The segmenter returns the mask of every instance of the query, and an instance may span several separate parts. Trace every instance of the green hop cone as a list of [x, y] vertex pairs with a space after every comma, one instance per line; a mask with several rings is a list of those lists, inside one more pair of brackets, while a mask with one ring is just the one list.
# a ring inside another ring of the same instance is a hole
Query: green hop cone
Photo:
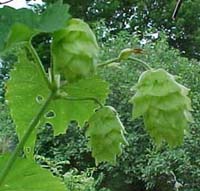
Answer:
[[125, 132], [124, 128], [116, 112], [113, 107], [108, 106], [104, 106], [106, 107], [101, 108], [95, 112], [88, 122], [89, 126], [86, 132], [86, 135], [89, 139], [88, 146], [91, 148], [92, 152], [92, 156], [95, 158], [96, 164], [103, 161], [107, 161], [113, 163], [117, 162], [116, 161], [116, 156], [121, 154], [122, 152], [121, 145], [123, 144], [127, 144], [127, 142], [124, 136], [124, 132]]
[[135, 87], [136, 93], [130, 101], [133, 105], [133, 119], [143, 115], [145, 127], [148, 132], [159, 146], [164, 140], [171, 146], [176, 146], [181, 144], [183, 140], [184, 131], [188, 126], [188, 122], [192, 122], [192, 117], [190, 111], [192, 110], [191, 106], [191, 102], [188, 96], [189, 89], [180, 84], [175, 81], [175, 77], [164, 70], [160, 69], [154, 70], [153, 69], [144, 72], [140, 77], [138, 82]]
[[79, 19], [71, 19], [68, 24], [66, 28], [58, 31], [54, 33], [53, 38], [52, 49], [54, 68], [55, 74], [60, 74], [62, 79], [64, 79], [69, 82], [73, 82], [85, 77], [91, 76], [95, 73], [96, 65], [96, 61], [98, 53], [99, 48], [94, 34], [87, 24], [83, 21]]

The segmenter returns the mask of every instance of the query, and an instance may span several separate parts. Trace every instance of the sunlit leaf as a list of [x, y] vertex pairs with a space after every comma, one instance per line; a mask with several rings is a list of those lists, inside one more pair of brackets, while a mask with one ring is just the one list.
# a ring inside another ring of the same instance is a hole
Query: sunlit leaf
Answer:
[[[8, 175], [0, 188], [1, 191], [53, 191], [66, 191], [65, 185], [59, 180], [60, 179], [55, 177], [47, 170], [42, 168], [33, 161], [26, 159], [18, 158], [14, 165], [13, 169]], [[8, 157], [4, 155], [0, 156], [0, 168], [1, 170], [8, 159]]]
[[[60, 99], [53, 100], [51, 104], [48, 108], [47, 113], [52, 110], [55, 114], [55, 117], [50, 118], [46, 118], [46, 121], [50, 123], [54, 126], [54, 130], [56, 134], [59, 133], [63, 132], [67, 129], [66, 128], [70, 121], [75, 120], [78, 122], [79, 126], [83, 126], [84, 124], [90, 117], [94, 112], [95, 109], [99, 107], [98, 103], [94, 102], [96, 101], [91, 99], [88, 100], [87, 98], [96, 98], [99, 102], [104, 103], [107, 97], [109, 89], [108, 88], [108, 83], [107, 83], [99, 77], [98, 76], [94, 76], [89, 78], [80, 80], [80, 81], [68, 84], [62, 88], [66, 93], [67, 97], [72, 98], [72, 100]], [[86, 98], [85, 100], [77, 100], [79, 99], [83, 99]]]
[[[6, 86], [6, 99], [10, 108], [12, 117], [16, 125], [17, 133], [20, 139], [21, 139], [28, 127], [31, 121], [38, 111], [44, 102], [50, 92], [48, 88], [47, 82], [41, 70], [31, 56], [30, 52], [26, 48], [19, 53], [18, 62], [14, 65], [14, 69], [10, 72], [10, 78]], [[32, 146], [34, 145], [34, 136], [31, 136], [27, 145]]]

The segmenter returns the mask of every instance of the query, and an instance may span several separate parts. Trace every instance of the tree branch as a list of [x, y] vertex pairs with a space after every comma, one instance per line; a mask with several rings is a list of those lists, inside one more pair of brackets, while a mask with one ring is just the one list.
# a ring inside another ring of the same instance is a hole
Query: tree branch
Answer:
[[172, 16], [172, 18], [174, 21], [176, 17], [181, 6], [182, 2], [182, 0], [178, 0], [175, 8]]
[[13, 1], [14, 0], [9, 0], [5, 2], [0, 2], [0, 5], [4, 5]]

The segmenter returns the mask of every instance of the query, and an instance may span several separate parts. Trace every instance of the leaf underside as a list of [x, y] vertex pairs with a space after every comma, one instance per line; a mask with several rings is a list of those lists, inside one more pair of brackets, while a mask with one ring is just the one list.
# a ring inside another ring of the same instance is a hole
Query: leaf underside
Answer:
[[[80, 101], [74, 100], [57, 99], [52, 101], [46, 112], [47, 113], [51, 111], [54, 111], [55, 117], [50, 118], [46, 117], [45, 121], [51, 124], [55, 127], [54, 130], [55, 134], [57, 134], [65, 131], [70, 122], [73, 120], [77, 121], [79, 126], [82, 127], [86, 121], [88, 121], [90, 117], [94, 112], [95, 109], [99, 107], [99, 105], [93, 100], [82, 100]], [[86, 79], [79, 80], [78, 82], [71, 83], [62, 88], [67, 94], [67, 97], [80, 99], [89, 98], [95, 98], [103, 104], [108, 95], [109, 89], [108, 83], [101, 79], [101, 78], [97, 76], [93, 76]]]
[[[19, 138], [21, 139], [34, 116], [35, 116], [46, 99], [50, 93], [47, 82], [43, 73], [34, 60], [31, 60], [30, 52], [26, 49], [23, 49], [19, 55], [18, 63], [15, 64], [15, 68], [11, 71], [9, 80], [7, 84], [7, 89], [6, 98], [11, 111], [12, 116], [16, 125]], [[53, 125], [55, 134], [63, 133], [66, 129], [71, 120], [76, 120], [81, 127], [85, 123], [93, 113], [95, 109], [100, 106], [92, 100], [84, 100], [80, 101], [60, 99], [54, 99], [52, 101], [44, 114], [44, 116], [41, 120], [39, 125], [42, 125], [46, 123], [49, 123]], [[65, 86], [61, 89], [70, 97], [75, 98], [80, 98], [91, 97], [95, 98], [104, 104], [106, 98], [108, 94], [108, 84], [96, 75], [87, 79], [83, 79], [77, 82]], [[29, 139], [27, 146], [33, 147], [35, 139], [35, 135], [32, 135]], [[54, 115], [48, 115], [51, 111]]]
[[[53, 191], [62, 191], [66, 190], [65, 185], [59, 180], [60, 179], [55, 177], [47, 170], [42, 168], [33, 161], [28, 159], [26, 159], [18, 158], [15, 163], [13, 169], [8, 175], [8, 176], [3, 184], [0, 188], [1, 191]], [[8, 159], [8, 156], [4, 155], [3, 155], [1, 156], [0, 157], [0, 167], [1, 169]]]
[[[6, 99], [10, 108], [12, 117], [16, 125], [16, 129], [20, 140], [21, 139], [33, 118], [37, 113], [40, 108], [50, 93], [49, 89], [43, 74], [41, 70], [36, 63], [31, 57], [28, 49], [22, 49], [18, 56], [18, 62], [14, 65], [14, 69], [11, 70], [10, 77], [6, 85]], [[30, 136], [27, 145], [32, 146], [34, 145], [34, 140], [35, 140], [34, 136]]]

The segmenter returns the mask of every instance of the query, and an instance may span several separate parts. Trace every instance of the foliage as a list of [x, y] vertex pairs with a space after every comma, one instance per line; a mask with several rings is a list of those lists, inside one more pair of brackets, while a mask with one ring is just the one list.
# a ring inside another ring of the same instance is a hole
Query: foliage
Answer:
[[[13, 118], [17, 128], [17, 132], [20, 140], [25, 132], [33, 116], [37, 114], [38, 109], [45, 99], [46, 99], [49, 92], [46, 82], [42, 72], [38, 67], [34, 60], [29, 60], [28, 55], [30, 52], [22, 50], [18, 56], [18, 62], [10, 73], [11, 79], [8, 81], [7, 86], [6, 98], [8, 101], [9, 106], [11, 110], [11, 114]], [[34, 144], [34, 134], [32, 139], [29, 138], [29, 148]], [[37, 83], [38, 80], [41, 83]], [[20, 106], [23, 105], [23, 107]], [[26, 115], [23, 114], [26, 113]]]
[[67, 190], [80, 191], [96, 191], [95, 186], [97, 183], [91, 175], [92, 175], [93, 171], [93, 169], [89, 169], [85, 172], [81, 172], [81, 175], [76, 168], [72, 169], [71, 169], [68, 171], [63, 173], [63, 167], [64, 165], [68, 165], [71, 163], [67, 160], [63, 160], [57, 161], [50, 159], [44, 157], [39, 155], [36, 155], [37, 162], [38, 161], [41, 165], [41, 166], [50, 170], [55, 175], [62, 178], [64, 183], [65, 183]]
[[[183, 147], [178, 147], [177, 149], [169, 150], [168, 147], [164, 147], [156, 151], [151, 141], [147, 135], [142, 129], [144, 126], [143, 121], [139, 119], [131, 121], [132, 115], [130, 114], [132, 107], [129, 101], [130, 97], [135, 94], [135, 90], [130, 91], [139, 78], [140, 72], [138, 68], [137, 63], [129, 62], [124, 63], [120, 68], [116, 67], [110, 67], [103, 69], [102, 74], [110, 83], [112, 92], [109, 96], [108, 104], [110, 104], [116, 108], [119, 113], [121, 119], [126, 128], [129, 145], [125, 147], [123, 154], [119, 159], [116, 166], [102, 165], [101, 168], [106, 175], [104, 181], [104, 185], [111, 187], [115, 190], [119, 190], [128, 185], [130, 190], [145, 190], [144, 185], [149, 190], [164, 190], [164, 187], [170, 191], [174, 189], [175, 183], [174, 178], [170, 171], [174, 171], [177, 181], [183, 185], [179, 190], [198, 190], [199, 186], [199, 174], [198, 170], [199, 166], [198, 159], [200, 155], [198, 147], [200, 139], [199, 138], [199, 112], [200, 108], [199, 87], [199, 74], [200, 70], [199, 63], [194, 60], [189, 60], [180, 56], [180, 54], [177, 50], [169, 48], [164, 35], [160, 35], [160, 39], [152, 43], [148, 43], [144, 45], [143, 50], [144, 54], [138, 55], [138, 58], [148, 61], [153, 68], [164, 68], [171, 73], [177, 76], [177, 80], [187, 87], [190, 87], [190, 96], [192, 99], [192, 105], [193, 109], [192, 113], [194, 117], [194, 123], [190, 125], [190, 129], [184, 141]], [[137, 38], [133, 38], [130, 34], [124, 32], [115, 37], [110, 37], [107, 43], [103, 43], [102, 58], [114, 57], [118, 54], [119, 50], [127, 47], [140, 47]], [[123, 177], [127, 177], [124, 181]], [[137, 184], [140, 188], [136, 187]]]
[[[143, 68], [136, 62], [124, 62], [121, 66], [117, 65], [111, 67], [103, 68], [98, 72], [110, 83], [111, 90], [107, 104], [115, 107], [119, 113], [119, 116], [126, 128], [126, 137], [129, 144], [124, 147], [122, 155], [117, 158], [117, 162], [115, 166], [104, 164], [99, 165], [96, 173], [104, 172], [104, 176], [101, 186], [109, 187], [112, 191], [124, 190], [128, 191], [141, 190], [172, 191], [179, 182], [183, 186], [178, 189], [183, 191], [194, 190], [198, 190], [199, 184], [199, 157], [200, 155], [198, 146], [200, 141], [199, 136], [199, 112], [200, 108], [199, 89], [199, 74], [200, 70], [198, 62], [181, 57], [178, 51], [174, 49], [170, 49], [167, 43], [164, 35], [162, 35], [159, 40], [153, 43], [147, 43], [143, 48], [144, 54], [138, 55], [138, 57], [150, 62], [152, 67], [157, 68], [163, 67], [175, 75], [178, 82], [182, 83], [187, 87], [191, 87], [190, 96], [192, 99], [194, 122], [190, 127], [186, 136], [183, 147], [179, 147], [171, 150], [165, 146], [160, 149], [156, 150], [153, 145], [151, 140], [143, 129], [144, 125], [141, 119], [132, 120], [132, 106], [129, 102], [130, 98], [136, 93], [132, 86], [137, 83], [138, 79]], [[87, 147], [87, 142], [84, 136], [84, 128], [80, 131], [76, 128], [70, 126], [65, 134], [56, 137], [50, 141], [46, 142], [47, 135], [44, 136], [40, 154], [49, 157], [56, 161], [63, 160], [69, 160], [71, 164], [63, 166], [64, 172], [74, 167], [81, 171], [89, 167], [94, 167], [94, 162]], [[120, 51], [128, 46], [130, 48], [140, 48], [138, 39], [125, 32], [123, 32], [115, 36], [108, 34], [105, 35], [110, 38], [106, 41], [100, 35], [97, 39], [102, 40], [101, 59], [108, 59], [111, 57], [116, 57]], [[97, 33], [102, 34], [99, 27]], [[48, 144], [48, 151], [44, 148]]]
[[[71, 168], [70, 170], [64, 171], [63, 170], [63, 166], [68, 165], [70, 165], [70, 162], [65, 160], [56, 161], [51, 158], [52, 159], [49, 159], [39, 155], [36, 155], [37, 162], [39, 162], [40, 163], [42, 167], [49, 169], [55, 175], [63, 179], [64, 182], [66, 186], [67, 190], [80, 191], [96, 191], [98, 186], [100, 183], [102, 179], [102, 174], [100, 174], [96, 180], [94, 179], [93, 175], [95, 171], [95, 168], [88, 168], [84, 170], [86, 171], [79, 171], [79, 170], [75, 168]], [[98, 188], [98, 191], [109, 191], [111, 190], [105, 188], [101, 188], [100, 190]]]
[[[148, 40], [152, 38], [155, 33], [165, 31], [168, 37], [169, 44], [178, 49], [185, 55], [191, 58], [195, 58], [199, 59], [199, 47], [200, 41], [198, 33], [200, 28], [199, 21], [199, 11], [200, 5], [198, 0], [191, 1], [187, 0], [183, 2], [178, 14], [176, 20], [172, 20], [172, 14], [176, 4], [176, 1], [172, 0], [157, 1], [153, 0], [143, 1], [137, 0], [133, 1], [127, 0], [123, 1], [119, 0], [107, 1], [109, 0], [84, 0], [80, 2], [79, 0], [63, 0], [71, 6], [70, 9], [71, 14], [76, 17], [81, 18], [88, 22], [95, 22], [104, 19], [107, 27], [109, 27], [112, 32], [116, 34], [120, 31], [126, 30], [143, 38]], [[48, 3], [54, 2], [57, 0], [43, 0]]]
[[88, 177], [88, 173], [86, 172], [81, 173], [83, 174], [78, 175], [76, 170], [72, 170], [64, 174], [64, 181], [66, 185], [69, 190], [78, 191], [96, 191], [95, 186], [95, 181], [93, 177], [91, 176]]
[[[0, 37], [1, 41], [0, 42], [0, 50], [2, 51], [3, 49], [11, 47], [13, 44], [20, 43], [28, 41], [34, 36], [39, 33], [44, 32], [53, 32], [63, 27], [64, 26], [66, 21], [69, 17], [68, 10], [68, 6], [64, 6], [58, 3], [54, 5], [54, 6], [50, 5], [43, 14], [39, 15], [40, 14], [35, 14], [32, 10], [28, 9], [21, 9], [17, 10], [10, 7], [5, 7], [1, 9], [0, 16], [1, 25], [0, 26], [1, 30]], [[10, 15], [7, 18], [6, 15]]]
[[[31, 43], [32, 37], [41, 32], [51, 32], [53, 37], [53, 44], [55, 47], [55, 42], [59, 43], [63, 36], [72, 32], [79, 36], [71, 36], [68, 40], [80, 45], [74, 47], [73, 52], [72, 59], [77, 60], [73, 63], [79, 68], [82, 67], [79, 62], [85, 57], [86, 61], [84, 67], [87, 68], [88, 60], [91, 60], [91, 66], [94, 66], [97, 52], [94, 49], [94, 54], [89, 54], [94, 47], [98, 48], [95, 37], [87, 24], [82, 21], [73, 19], [68, 22], [69, 17], [68, 12], [68, 7], [58, 3], [48, 7], [44, 14], [38, 15], [29, 10], [21, 9], [17, 11], [13, 9], [6, 7], [2, 9], [1, 14], [7, 14], [11, 15], [10, 23], [8, 23], [1, 34], [7, 41], [0, 42], [2, 50], [9, 48], [17, 44], [21, 45], [17, 54], [18, 60], [10, 74], [10, 78], [7, 83], [6, 98], [10, 107], [12, 117], [16, 125], [19, 138], [19, 143], [15, 150], [4, 167], [0, 175], [0, 185], [4, 190], [8, 184], [8, 190], [24, 188], [25, 189], [34, 189], [55, 188], [62, 189], [62, 185], [55, 181], [43, 182], [43, 184], [33, 185], [26, 185], [26, 182], [21, 182], [17, 186], [11, 176], [10, 183], [4, 181], [15, 161], [22, 175], [27, 176], [25, 175], [29, 172], [20, 167], [25, 166], [32, 166], [29, 174], [33, 173], [33, 177], [29, 176], [29, 178], [34, 180], [34, 174], [39, 172], [41, 176], [47, 176], [41, 172], [38, 171], [39, 167], [34, 166], [32, 159], [33, 149], [28, 152], [25, 149], [25, 154], [28, 159], [23, 160], [17, 158], [20, 151], [26, 146], [33, 148], [36, 135], [36, 128], [40, 126], [50, 124], [55, 129], [55, 133], [61, 133], [71, 120], [76, 120], [81, 127], [85, 122], [89, 120], [90, 116], [95, 115], [99, 112], [94, 110], [100, 107], [102, 108], [108, 92], [108, 84], [96, 75], [95, 68], [93, 68], [94, 72], [90, 74], [90, 72], [79, 74], [72, 79], [69, 72], [70, 70], [74, 76], [71, 66], [69, 66], [69, 71], [63, 74], [63, 62], [63, 54], [58, 54], [57, 49], [63, 46], [68, 45], [67, 41], [68, 36], [64, 38], [63, 44], [56, 48], [52, 48], [53, 63], [47, 74], [36, 52]], [[116, 156], [121, 153], [120, 144], [125, 142], [123, 135], [123, 131], [119, 130], [117, 133], [118, 138], [108, 145], [113, 146], [112, 155], [108, 157], [101, 157], [100, 161], [114, 161]], [[65, 13], [58, 25], [55, 22], [58, 13]], [[98, 145], [93, 145], [92, 148], [96, 152], [102, 152]], [[5, 164], [6, 159], [2, 156], [1, 161], [1, 165]], [[108, 122], [115, 125], [115, 117]], [[78, 42], [78, 38], [82, 36], [82, 43]], [[31, 25], [26, 21], [32, 19]], [[93, 117], [94, 123], [98, 118]], [[68, 47], [64, 47], [70, 54]], [[49, 22], [50, 19], [53, 23], [51, 26]], [[77, 71], [84, 72], [83, 68]], [[93, 155], [99, 160], [98, 155]], [[6, 24], [3, 17], [0, 18]], [[6, 35], [11, 31], [7, 39]], [[76, 112], [72, 111], [76, 106]], [[67, 66], [72, 63], [68, 62], [66, 66]], [[14, 17], [13, 15], [17, 16], [18, 20]], [[111, 134], [115, 137], [115, 132]], [[69, 24], [69, 27], [64, 24]], [[53, 64], [59, 68], [54, 67]]]
[[[23, 189], [21, 188], [36, 190], [51, 189], [64, 190], [63, 184], [56, 179], [52, 179], [52, 177], [46, 170], [42, 169], [35, 164], [33, 158], [33, 149], [31, 153], [25, 152], [26, 159], [18, 158], [19, 152], [27, 145], [33, 148], [36, 137], [37, 130], [43, 126], [46, 127], [50, 126], [55, 134], [63, 133], [71, 121], [76, 121], [79, 127], [86, 127], [86, 134], [89, 138], [88, 144], [92, 150], [92, 155], [95, 157], [96, 163], [105, 161], [112, 162], [116, 162], [116, 156], [122, 153], [121, 146], [127, 142], [124, 135], [125, 130], [115, 110], [110, 106], [104, 106], [108, 91], [108, 83], [103, 80], [100, 76], [96, 75], [97, 71], [95, 66], [98, 46], [94, 35], [87, 24], [79, 20], [69, 19], [68, 6], [62, 6], [60, 2], [49, 6], [42, 14], [37, 14], [29, 10], [22, 9], [16, 10], [6, 7], [2, 9], [0, 18], [5, 26], [0, 34], [3, 39], [0, 44], [2, 50], [12, 47], [17, 44], [18, 60], [11, 72], [10, 78], [7, 84], [7, 91], [6, 96], [11, 112], [12, 117], [17, 127], [17, 132], [19, 136], [19, 143], [10, 158], [5, 160], [5, 155], [1, 157], [1, 166], [5, 166], [0, 175], [0, 185], [4, 190]], [[52, 59], [48, 73], [45, 69], [39, 58], [37, 53], [32, 45], [33, 36], [42, 32], [46, 32], [53, 38], [52, 42], [51, 53]], [[116, 66], [113, 62], [122, 62], [122, 58], [137, 61], [144, 67], [149, 67], [146, 63], [137, 58], [132, 57], [131, 53], [135, 53], [131, 47], [127, 49], [113, 59], [107, 61], [102, 64], [97, 65], [98, 68], [108, 66]], [[30, 185], [25, 181], [21, 181], [16, 185], [16, 173], [13, 172], [7, 177], [15, 161], [20, 178], [38, 182]], [[59, 171], [55, 162], [55, 173], [59, 176]], [[65, 56], [64, 52], [69, 55], [71, 60], [65, 60]], [[10, 15], [10, 22], [4, 17], [6, 14]], [[167, 134], [170, 136], [168, 140], [174, 139], [174, 134]], [[165, 92], [166, 88], [160, 87], [160, 92]], [[172, 75], [162, 70], [167, 77]], [[188, 109], [188, 107], [182, 107], [181, 112]], [[172, 146], [178, 144], [174, 142], [169, 142]], [[155, 136], [155, 138], [164, 136], [159, 134]], [[186, 96], [186, 94], [182, 93], [178, 96]], [[151, 77], [157, 77], [156, 72]], [[174, 121], [177, 116], [171, 116]], [[181, 89], [178, 89], [177, 93], [181, 93]], [[180, 106], [185, 104], [184, 99]], [[48, 180], [43, 182], [43, 177]], [[63, 162], [67, 165], [67, 160]], [[140, 73], [140, 69], [136, 72]], [[58, 51], [59, 47], [62, 50]], [[32, 21], [30, 24], [28, 20]], [[34, 175], [39, 174], [39, 176]]]
[[[61, 184], [58, 178], [53, 177], [47, 170], [43, 169], [36, 164], [34, 163], [36, 162], [26, 159], [18, 158], [16, 162], [15, 167], [16, 169], [12, 172], [11, 176], [7, 179], [6, 180], [1, 188], [1, 190], [5, 191], [12, 190], [27, 191], [25, 190], [41, 191], [45, 189], [52, 191], [56, 189], [56, 190], [61, 191], [65, 190], [64, 184]], [[5, 155], [1, 155], [3, 156], [0, 156], [0, 165], [2, 166], [9, 159]], [[20, 179], [20, 184], [19, 182]]]
[[15, 54], [9, 54], [6, 56], [2, 57], [2, 61], [0, 58], [0, 101], [2, 104], [5, 100], [4, 95], [5, 97], [5, 87], [6, 89], [5, 82], [8, 80], [9, 76], [9, 72], [12, 67], [14, 62], [15, 62], [16, 58], [17, 57], [13, 55]]
[[15, 127], [10, 115], [9, 112], [7, 105], [3, 104], [0, 104], [0, 109], [1, 113], [0, 118], [0, 154], [5, 153], [13, 151], [17, 143], [17, 138], [15, 130]]

